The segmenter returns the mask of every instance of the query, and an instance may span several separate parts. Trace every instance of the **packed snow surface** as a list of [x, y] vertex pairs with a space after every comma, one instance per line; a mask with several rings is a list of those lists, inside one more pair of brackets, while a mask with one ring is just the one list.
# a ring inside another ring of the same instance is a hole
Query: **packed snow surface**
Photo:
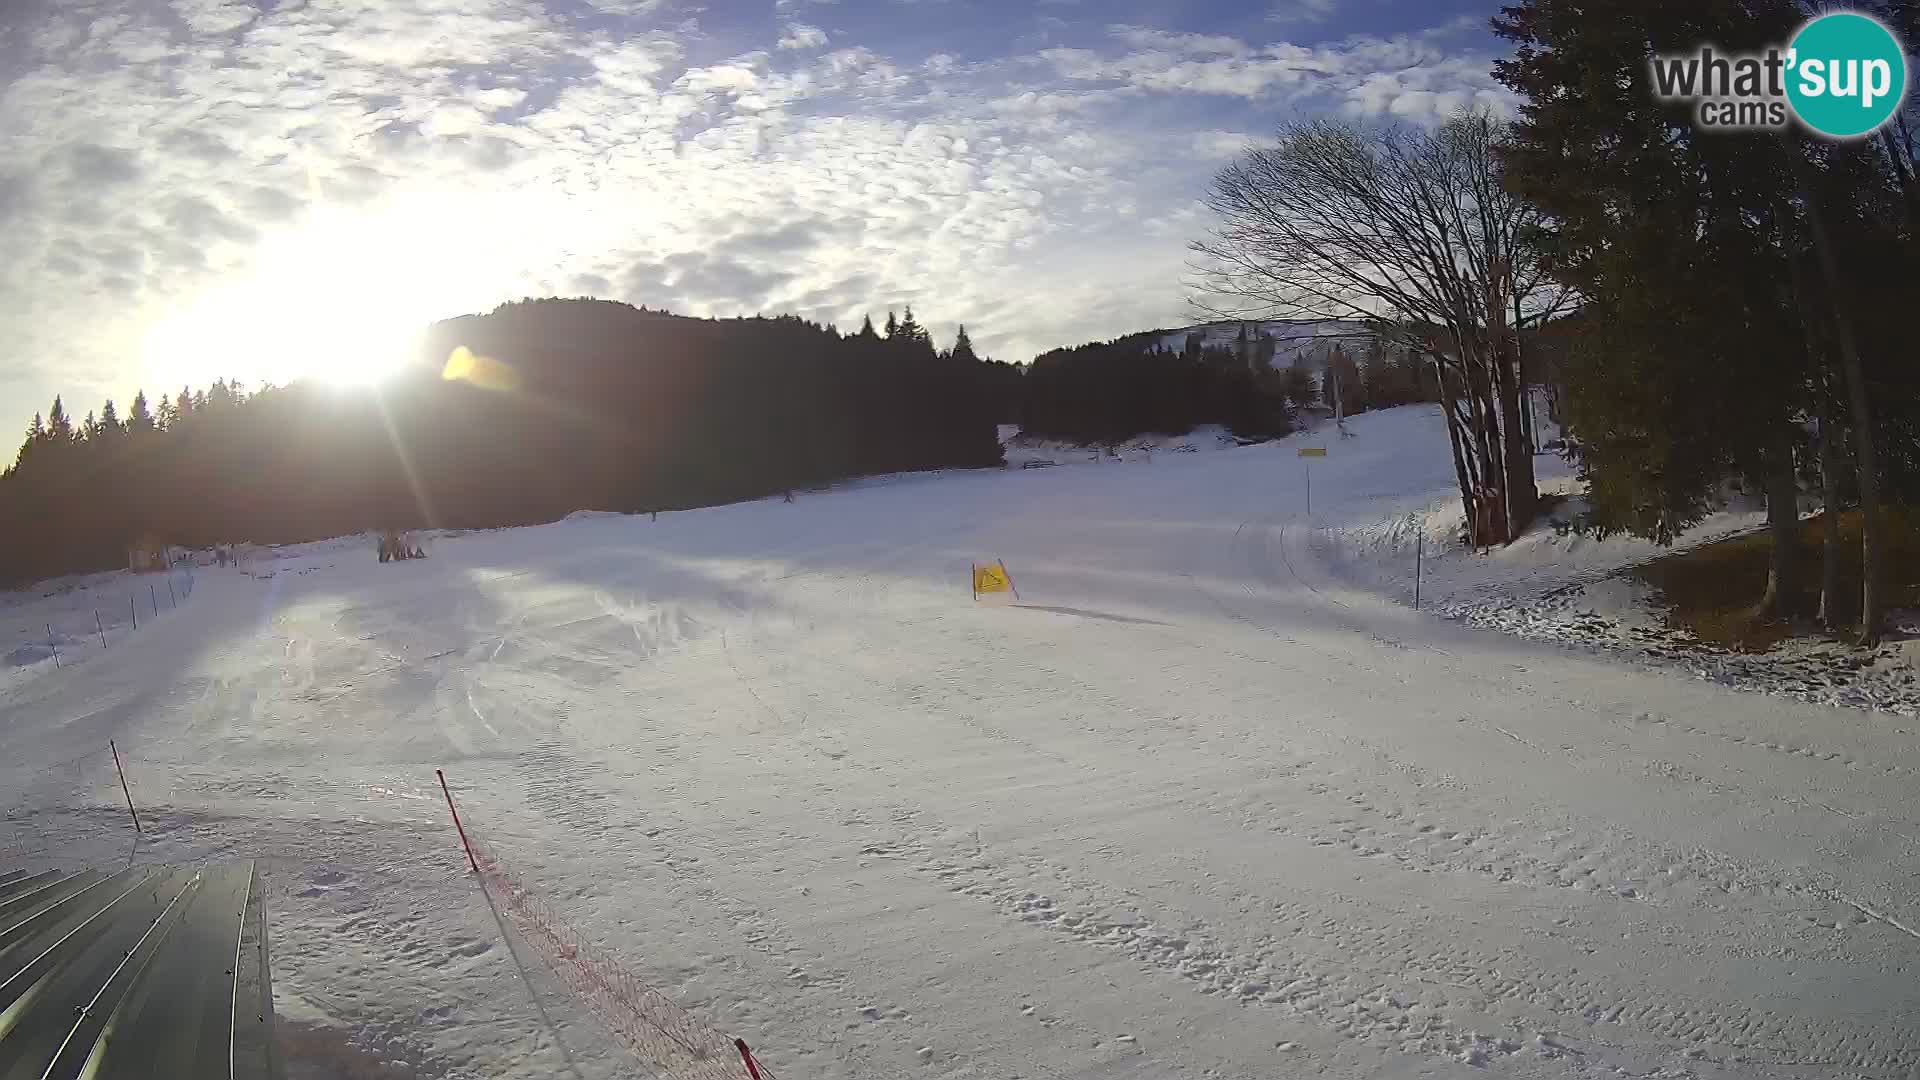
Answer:
[[[1436, 410], [1410, 407], [1264, 446], [870, 480], [827, 492], [650, 518], [586, 515], [544, 527], [440, 536], [428, 560], [380, 565], [365, 541], [289, 548], [242, 571], [201, 568], [191, 599], [57, 669], [28, 650], [0, 688], [0, 849], [38, 865], [255, 855], [269, 873], [275, 989], [289, 1050], [305, 1076], [542, 1077], [635, 1075], [635, 1066], [502, 932], [461, 857], [433, 773], [444, 768], [469, 826], [584, 937], [715, 1026], [747, 1039], [782, 1078], [1111, 1078], [1470, 1077], [1898, 1078], [1920, 1076], [1920, 754], [1910, 720], [1735, 691], [1658, 668], [1477, 629], [1410, 609], [1414, 529], [1438, 601], [1515, 577], [1543, 585], [1632, 554], [1555, 538], [1483, 558], [1450, 546], [1451, 467]], [[968, 563], [997, 557], [1013, 572], [1018, 605], [974, 605]], [[104, 744], [115, 739], [148, 832], [136, 845]], [[74, 582], [127, 604], [129, 575]], [[84, 595], [17, 601], [90, 610]]]

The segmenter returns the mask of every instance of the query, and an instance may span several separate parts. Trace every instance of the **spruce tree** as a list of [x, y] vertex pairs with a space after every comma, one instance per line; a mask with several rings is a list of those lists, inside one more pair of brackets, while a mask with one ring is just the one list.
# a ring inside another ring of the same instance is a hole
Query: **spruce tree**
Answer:
[[1256, 371], [1265, 372], [1272, 370], [1274, 360], [1277, 353], [1277, 341], [1272, 334], [1263, 329], [1258, 336], [1254, 350]]
[[137, 392], [130, 410], [127, 422], [127, 431], [135, 433], [145, 433], [153, 431], [155, 427], [154, 419], [150, 411], [148, 401], [143, 390]]
[[57, 444], [66, 444], [72, 442], [75, 436], [71, 421], [64, 408], [62, 398], [57, 395], [49, 409], [47, 425], [50, 439]]
[[877, 340], [879, 336], [874, 326], [870, 315], [864, 315], [861, 327], [856, 336], [866, 340]]
[[[1495, 76], [1522, 97], [1521, 116], [1503, 156], [1509, 188], [1543, 210], [1557, 272], [1584, 296], [1587, 329], [1565, 360], [1566, 422], [1590, 482], [1589, 498], [1597, 523], [1665, 543], [1708, 511], [1715, 492], [1730, 473], [1744, 474], [1778, 503], [1773, 554], [1777, 585], [1791, 571], [1796, 536], [1792, 469], [1801, 448], [1811, 366], [1787, 290], [1789, 253], [1794, 247], [1792, 141], [1753, 134], [1722, 135], [1698, 131], [1686, 106], [1659, 102], [1650, 91], [1649, 58], [1712, 43], [1731, 52], [1753, 52], [1787, 39], [1802, 17], [1792, 0], [1615, 0], [1606, 19], [1593, 18], [1584, 0], [1527, 0], [1504, 7], [1494, 30], [1518, 46], [1514, 58], [1496, 63]], [[1792, 590], [1778, 587], [1767, 598], [1789, 600]]]
[[899, 329], [900, 325], [893, 311], [889, 310], [885, 326], [884, 337], [889, 340], [894, 339]]
[[905, 308], [903, 319], [896, 326], [891, 328], [890, 337], [897, 337], [909, 344], [919, 345], [924, 343], [931, 352], [931, 335], [916, 320], [911, 305]]
[[16, 466], [23, 463], [46, 444], [47, 436], [42, 415], [36, 412], [26, 434], [25, 439], [16, 458]]
[[964, 324], [960, 324], [951, 354], [954, 360], [966, 363], [975, 363], [980, 360], [974, 350]]

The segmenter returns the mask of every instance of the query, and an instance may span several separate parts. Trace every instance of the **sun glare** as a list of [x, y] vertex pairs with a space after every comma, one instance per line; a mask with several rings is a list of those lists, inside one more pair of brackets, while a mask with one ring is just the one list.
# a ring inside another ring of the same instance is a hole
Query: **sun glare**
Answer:
[[159, 386], [182, 382], [199, 385], [220, 377], [239, 378], [251, 385], [313, 380], [340, 387], [371, 386], [409, 364], [421, 362], [422, 335], [431, 321], [462, 313], [497, 296], [500, 284], [479, 279], [496, 259], [475, 247], [487, 229], [484, 210], [456, 199], [423, 197], [388, 203], [378, 209], [328, 209], [314, 213], [297, 226], [261, 242], [247, 271], [203, 293], [150, 329], [145, 341], [143, 366]]

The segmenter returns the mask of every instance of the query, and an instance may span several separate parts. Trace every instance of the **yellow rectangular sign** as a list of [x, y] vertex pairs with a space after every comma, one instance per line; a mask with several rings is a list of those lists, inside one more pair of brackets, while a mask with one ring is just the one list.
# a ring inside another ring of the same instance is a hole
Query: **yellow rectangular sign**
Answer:
[[1301, 458], [1325, 458], [1328, 451], [1324, 448], [1310, 448], [1300, 448], [1297, 455]]
[[1010, 578], [1002, 564], [997, 563], [991, 564], [974, 564], [974, 593], [985, 594], [1007, 592], [1011, 590]]

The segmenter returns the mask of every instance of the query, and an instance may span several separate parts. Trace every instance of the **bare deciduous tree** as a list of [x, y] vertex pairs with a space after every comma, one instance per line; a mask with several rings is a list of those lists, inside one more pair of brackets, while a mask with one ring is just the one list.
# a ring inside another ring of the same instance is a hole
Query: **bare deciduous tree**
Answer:
[[1431, 360], [1439, 383], [1462, 498], [1470, 523], [1484, 498], [1492, 498], [1494, 540], [1510, 540], [1528, 525], [1537, 508], [1533, 464], [1523, 423], [1524, 389], [1519, 363], [1519, 331], [1558, 313], [1570, 300], [1530, 243], [1538, 212], [1510, 195], [1501, 183], [1498, 152], [1505, 125], [1488, 110], [1460, 112], [1435, 130], [1321, 119], [1284, 128], [1274, 145], [1251, 151], [1218, 173], [1205, 200], [1218, 219], [1210, 238], [1193, 243], [1195, 304], [1219, 316], [1344, 319], [1367, 322], [1379, 336]]

